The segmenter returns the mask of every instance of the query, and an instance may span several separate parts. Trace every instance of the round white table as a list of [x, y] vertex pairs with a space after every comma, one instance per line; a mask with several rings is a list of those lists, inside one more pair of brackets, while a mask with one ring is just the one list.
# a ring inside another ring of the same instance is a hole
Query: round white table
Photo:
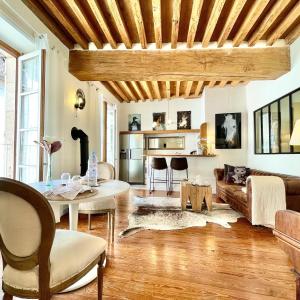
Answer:
[[[128, 183], [122, 181], [116, 180], [110, 180], [100, 183], [100, 186], [95, 188], [99, 192], [93, 196], [88, 198], [69, 200], [68, 199], [55, 201], [53, 200], [48, 200], [50, 204], [61, 205], [69, 205], [69, 229], [72, 230], [77, 231], [78, 227], [78, 215], [79, 203], [97, 201], [99, 201], [113, 198], [121, 194], [129, 191], [130, 187]], [[97, 265], [91, 271], [82, 278], [67, 289], [63, 291], [63, 293], [72, 291], [80, 288], [88, 284], [96, 278], [97, 278]], [[59, 179], [52, 181], [52, 186], [47, 186], [45, 182], [39, 182], [30, 185], [40, 192], [43, 193], [62, 183]]]
[[[129, 191], [130, 185], [125, 182], [117, 180], [107, 180], [109, 181], [102, 182], [99, 187], [93, 188], [98, 190], [96, 195], [87, 198], [70, 200], [69, 199], [53, 201], [55, 200], [48, 200], [50, 204], [61, 205], [69, 205], [69, 229], [72, 230], [77, 231], [78, 227], [78, 215], [79, 203], [88, 202], [99, 201], [113, 198], [121, 194]], [[55, 180], [52, 182], [52, 186], [47, 186], [45, 182], [39, 182], [30, 185], [41, 193], [43, 193], [49, 190], [54, 186], [61, 184], [61, 180]]]

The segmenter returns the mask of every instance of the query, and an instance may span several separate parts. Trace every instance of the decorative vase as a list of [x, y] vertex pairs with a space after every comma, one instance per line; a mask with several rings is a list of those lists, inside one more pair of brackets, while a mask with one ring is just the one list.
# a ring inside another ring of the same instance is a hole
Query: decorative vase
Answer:
[[48, 186], [52, 186], [52, 156], [49, 152], [47, 155], [47, 168], [46, 181], [46, 185]]

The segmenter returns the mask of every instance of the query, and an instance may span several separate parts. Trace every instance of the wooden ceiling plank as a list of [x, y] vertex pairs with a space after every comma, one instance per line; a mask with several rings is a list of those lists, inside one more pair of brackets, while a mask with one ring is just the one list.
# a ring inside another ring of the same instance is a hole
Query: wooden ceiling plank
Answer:
[[118, 83], [129, 97], [130, 99], [128, 100], [137, 100], [135, 96], [131, 90], [129, 86], [126, 81], [119, 81]]
[[215, 86], [216, 82], [217, 81], [210, 81], [208, 85], [209, 88], [211, 88]]
[[142, 15], [141, 8], [139, 0], [130, 0], [132, 11], [137, 29], [139, 37], [140, 42], [143, 49], [146, 49], [147, 47], [147, 42], [144, 24]]
[[56, 18], [60, 24], [62, 24], [64, 27], [79, 45], [84, 49], [88, 49], [88, 43], [82, 35], [66, 16], [61, 9], [59, 9], [54, 0], [43, 0], [43, 2]]
[[[106, 38], [110, 44], [113, 49], [115, 49], [117, 48], [117, 44], [108, 26], [104, 16], [101, 9], [96, 0], [87, 0], [87, 2], [97, 21], [100, 27]], [[43, 0], [46, 1], [48, 0]]]
[[100, 39], [97, 35], [97, 34], [90, 24], [88, 20], [81, 10], [78, 6], [75, 0], [65, 0], [68, 5], [71, 9], [73, 13], [76, 17], [78, 21], [82, 26], [90, 39], [96, 46], [98, 48], [103, 48], [103, 45]]
[[129, 36], [129, 34], [127, 30], [126, 25], [124, 22], [117, 3], [116, 0], [107, 0], [108, 5], [110, 9], [110, 11], [117, 27], [119, 33], [123, 42], [128, 49], [131, 49], [132, 47], [132, 42]]
[[144, 90], [148, 98], [148, 99], [153, 101], [153, 97], [150, 90], [147, 82], [145, 81], [140, 81], [140, 83]]
[[121, 102], [123, 102], [124, 101], [122, 97], [120, 97], [120, 95], [115, 91], [117, 90], [113, 89], [111, 85], [106, 81], [100, 81], [102, 85], [104, 85], [105, 88], [111, 93]]
[[234, 26], [236, 21], [240, 14], [240, 13], [244, 6], [247, 0], [237, 0], [239, 1], [234, 1], [233, 5], [231, 9], [228, 17], [218, 40], [218, 47], [222, 47], [226, 41], [231, 31]]
[[154, 30], [156, 46], [157, 50], [158, 49], [162, 48], [162, 39], [161, 12], [161, 1], [159, 0], [152, 0], [152, 10], [153, 14]]
[[57, 37], [67, 48], [72, 49], [74, 46], [74, 42], [66, 36], [64, 32], [56, 25], [52, 17], [40, 8], [36, 1], [32, 0], [22, 0], [23, 3], [41, 20], [49, 29], [53, 34], [57, 36]]
[[191, 92], [192, 84], [193, 86], [193, 81], [188, 81], [187, 84], [185, 92], [185, 97], [189, 97]]
[[277, 1], [269, 12], [264, 19], [258, 28], [254, 32], [249, 40], [248, 45], [251, 46], [255, 45], [259, 39], [263, 36], [276, 20], [279, 16], [284, 10], [290, 2], [290, 0], [277, 0]]
[[152, 81], [152, 85], [156, 95], [157, 99], [161, 99], [162, 98], [160, 92], [159, 85], [157, 81]]
[[229, 50], [220, 48], [214, 49], [193, 49], [171, 50], [124, 50], [78, 51], [76, 50], [70, 51], [69, 71], [80, 80], [117, 81], [196, 81], [225, 80], [229, 81], [236, 80], [244, 81], [274, 79], [290, 71], [290, 57], [289, 46], [280, 46], [276, 47], [269, 47], [233, 48]]
[[173, 0], [172, 19], [171, 39], [171, 48], [174, 49], [177, 47], [178, 35], [179, 30], [180, 14], [181, 4], [181, 0]]
[[139, 98], [139, 100], [144, 100], [144, 97], [140, 89], [135, 81], [131, 81], [131, 85], [132, 85], [135, 91]]
[[225, 87], [227, 83], [227, 82], [228, 81], [224, 80], [220, 82], [219, 86], [221, 87]]
[[194, 94], [195, 96], [199, 96], [200, 93], [204, 84], [204, 81], [198, 81]]
[[202, 42], [202, 47], [206, 47], [208, 46], [213, 33], [216, 25], [219, 18], [224, 5], [226, 0], [218, 0], [214, 2], [214, 5], [208, 21], [207, 25], [205, 29], [204, 36]]
[[176, 86], [176, 97], [180, 97], [180, 86], [181, 82], [179, 81], [177, 81], [175, 82]]
[[202, 8], [204, 0], [194, 0], [193, 3], [191, 15], [187, 37], [187, 46], [188, 48], [192, 48], [194, 43], [195, 36], [197, 31], [199, 21]]
[[300, 15], [300, 1], [297, 2], [297, 3], [284, 19], [280, 24], [272, 33], [268, 38], [267, 41], [267, 45], [271, 46], [277, 39], [281, 38], [281, 37], [297, 19]]
[[166, 94], [168, 99], [172, 98], [171, 97], [171, 94], [170, 81], [166, 81]]
[[287, 44], [292, 44], [299, 36], [300, 38], [300, 23], [295, 29], [286, 36], [285, 40]]
[[238, 84], [239, 86], [240, 81], [236, 80], [237, 81], [233, 81], [231, 82], [231, 86], [236, 87]]
[[255, 1], [240, 28], [235, 36], [233, 40], [233, 46], [236, 47], [240, 45], [244, 40], [249, 32], [252, 28], [255, 23], [260, 16], [261, 14], [268, 4], [270, 0], [258, 0], [260, 1]]
[[112, 81], [108, 81], [108, 83], [116, 92], [124, 101], [129, 102], [128, 98], [127, 97], [122, 90], [117, 84], [116, 82]]

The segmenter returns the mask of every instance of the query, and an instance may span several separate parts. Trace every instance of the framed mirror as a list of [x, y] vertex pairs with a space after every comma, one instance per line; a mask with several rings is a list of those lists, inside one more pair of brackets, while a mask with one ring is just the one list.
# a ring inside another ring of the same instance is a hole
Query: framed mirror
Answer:
[[148, 149], [151, 150], [181, 150], [185, 149], [185, 137], [183, 136], [179, 136], [177, 137], [149, 137], [148, 140]]

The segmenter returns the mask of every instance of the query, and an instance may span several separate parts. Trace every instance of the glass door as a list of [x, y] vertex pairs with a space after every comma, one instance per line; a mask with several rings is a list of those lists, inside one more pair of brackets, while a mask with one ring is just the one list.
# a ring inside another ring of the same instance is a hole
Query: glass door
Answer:
[[18, 110], [17, 141], [17, 154], [16, 175], [17, 179], [26, 183], [29, 183], [42, 180], [43, 176], [43, 154], [39, 147], [35, 142], [40, 140], [43, 136], [44, 132], [44, 72], [45, 50], [41, 50], [19, 57]]
[[107, 122], [106, 135], [107, 139], [106, 146], [107, 162], [115, 166], [116, 148], [116, 106], [112, 104], [108, 103], [107, 104], [107, 119], [106, 117]]

